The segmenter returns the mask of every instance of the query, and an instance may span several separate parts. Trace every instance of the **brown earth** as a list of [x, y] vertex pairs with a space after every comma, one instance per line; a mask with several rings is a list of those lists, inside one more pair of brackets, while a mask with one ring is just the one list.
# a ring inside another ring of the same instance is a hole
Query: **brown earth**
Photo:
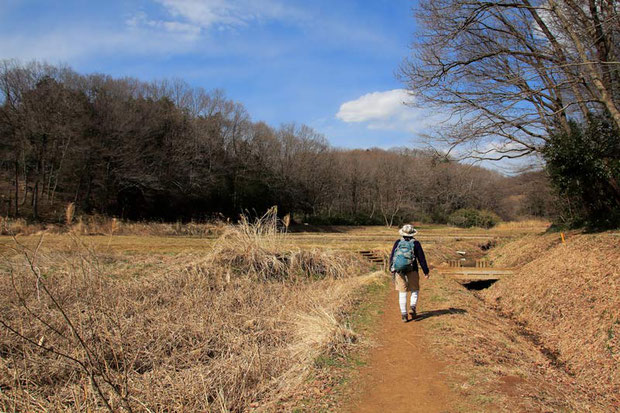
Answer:
[[403, 323], [400, 316], [397, 292], [393, 290], [387, 296], [380, 322], [381, 327], [377, 331], [375, 338], [377, 345], [367, 365], [361, 370], [358, 380], [359, 395], [355, 396], [350, 408], [350, 412], [424, 412], [429, 413], [454, 411], [457, 404], [457, 396], [451, 392], [444, 376], [448, 366], [433, 356], [424, 337], [424, 324], [432, 318], [447, 314], [449, 310], [419, 312], [416, 320]]

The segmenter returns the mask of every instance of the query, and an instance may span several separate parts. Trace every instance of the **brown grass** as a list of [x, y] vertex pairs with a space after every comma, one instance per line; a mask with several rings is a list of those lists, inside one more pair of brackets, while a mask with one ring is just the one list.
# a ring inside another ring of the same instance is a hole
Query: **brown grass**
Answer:
[[[3, 218], [0, 222], [0, 235], [30, 235], [45, 232], [49, 234], [60, 234], [72, 232], [84, 235], [108, 235], [112, 232], [117, 235], [132, 236], [181, 236], [214, 238], [220, 235], [226, 227], [225, 223], [218, 221], [181, 223], [133, 222], [100, 215], [80, 215], [75, 217], [74, 207], [67, 205], [62, 225], [50, 223], [28, 223], [25, 219]], [[538, 234], [544, 232], [549, 226], [548, 222], [540, 220], [529, 220], [527, 221], [503, 222], [488, 230], [477, 228], [464, 229], [442, 225], [422, 224], [416, 226], [420, 231], [417, 237], [421, 240], [441, 238], [442, 242], [447, 237], [469, 236], [488, 237], [508, 237], [526, 234]], [[316, 241], [317, 246], [323, 245], [322, 241], [336, 240], [340, 243], [344, 238], [351, 237], [346, 243], [357, 248], [368, 248], [368, 243], [381, 244], [398, 237], [397, 227], [389, 228], [384, 226], [352, 227], [335, 226], [327, 228], [331, 232], [321, 232], [319, 227], [310, 232], [304, 232], [305, 227], [292, 228], [294, 236]], [[284, 217], [280, 224], [288, 231], [290, 223], [290, 215]], [[69, 221], [73, 225], [66, 225]]]
[[527, 336], [519, 332], [519, 326], [503, 317], [449, 277], [436, 276], [428, 281], [423, 280], [420, 299], [420, 314], [431, 310], [438, 315], [420, 321], [425, 330], [425, 336], [434, 352], [450, 366], [446, 379], [465, 405], [474, 406], [454, 411], [507, 412], [564, 412], [587, 411], [580, 389], [571, 383], [572, 378], [564, 372], [555, 368], [553, 364]]
[[509, 221], [501, 222], [491, 229], [493, 231], [500, 232], [507, 231], [530, 232], [539, 233], [543, 232], [548, 229], [551, 224], [549, 221], [537, 219], [526, 219], [528, 220], [513, 221]]
[[42, 224], [29, 224], [25, 219], [3, 218], [0, 221], [0, 235], [14, 235], [18, 234], [27, 235], [31, 235], [39, 232], [45, 229], [45, 226]]
[[508, 244], [494, 253], [499, 261], [513, 265], [523, 265], [515, 275], [502, 281], [488, 290], [483, 296], [538, 335], [542, 345], [549, 349], [557, 358], [557, 362], [571, 375], [592, 403], [588, 408], [603, 411], [620, 404], [620, 311], [620, 245], [618, 238], [605, 233], [597, 235], [570, 233], [565, 244], [561, 243], [559, 233], [524, 239]]
[[226, 226], [220, 222], [194, 222], [184, 223], [180, 222], [172, 223], [142, 222], [123, 221], [116, 218], [99, 215], [90, 215], [74, 217], [74, 207], [71, 202], [66, 208], [63, 224], [43, 223], [29, 223], [25, 219], [3, 218], [0, 222], [0, 235], [32, 235], [44, 232], [48, 234], [64, 234], [70, 232], [81, 235], [106, 235], [163, 236], [218, 237]]
[[369, 270], [357, 257], [350, 254], [289, 248], [285, 234], [278, 232], [275, 216], [265, 216], [261, 221], [225, 228], [225, 233], [209, 253], [185, 252], [173, 255], [150, 253], [145, 257], [98, 251], [77, 235], [69, 236], [73, 249], [58, 251], [53, 248], [16, 246], [16, 253], [7, 255], [3, 262], [0, 287], [0, 411], [94, 411], [107, 410], [156, 411], [244, 411], [255, 405], [266, 411], [300, 383], [315, 358], [323, 352], [339, 351], [356, 340], [354, 334], [341, 324], [342, 315], [355, 292], [370, 277], [352, 277]]

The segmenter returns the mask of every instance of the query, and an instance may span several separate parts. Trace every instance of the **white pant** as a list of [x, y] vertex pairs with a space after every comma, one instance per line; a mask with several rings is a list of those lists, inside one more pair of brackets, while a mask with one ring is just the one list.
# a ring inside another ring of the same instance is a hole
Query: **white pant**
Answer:
[[[402, 314], [406, 314], [407, 312], [406, 304], [407, 302], [407, 292], [399, 292], [399, 301], [400, 309]], [[414, 290], [411, 294], [410, 301], [410, 306], [414, 308], [417, 304], [419, 292], [419, 290], [415, 291]]]

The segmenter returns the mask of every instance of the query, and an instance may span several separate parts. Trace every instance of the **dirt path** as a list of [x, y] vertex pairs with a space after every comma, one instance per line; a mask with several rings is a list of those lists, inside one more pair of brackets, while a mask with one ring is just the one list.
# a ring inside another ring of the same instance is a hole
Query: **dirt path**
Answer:
[[456, 397], [449, 389], [442, 375], [447, 366], [434, 358], [424, 339], [424, 325], [426, 320], [441, 314], [441, 312], [424, 312], [424, 304], [421, 304], [421, 310], [416, 321], [402, 322], [399, 314], [397, 293], [392, 289], [386, 299], [380, 321], [380, 327], [375, 338], [377, 345], [372, 351], [368, 365], [361, 370], [359, 381], [359, 395], [348, 411], [355, 412], [388, 412], [392, 413], [405, 412], [423, 412], [427, 413], [455, 411]]

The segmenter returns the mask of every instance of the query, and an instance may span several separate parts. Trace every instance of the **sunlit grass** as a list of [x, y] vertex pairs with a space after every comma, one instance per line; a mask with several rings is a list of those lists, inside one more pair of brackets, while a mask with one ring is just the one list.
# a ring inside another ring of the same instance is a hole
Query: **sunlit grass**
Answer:
[[[367, 249], [387, 251], [398, 236], [398, 228], [388, 228], [381, 226], [367, 226], [365, 227], [330, 227], [331, 232], [316, 232], [299, 230], [286, 234], [286, 239], [282, 242], [296, 248], [312, 248], [355, 251]], [[185, 252], [206, 252], [212, 249], [216, 242], [217, 236], [196, 237], [192, 236], [166, 236], [144, 235], [145, 230], [141, 227], [141, 235], [91, 235], [82, 237], [85, 242], [100, 251], [109, 252], [121, 252], [129, 254], [155, 253], [164, 254], [173, 254]], [[482, 241], [499, 237], [516, 237], [524, 234], [543, 233], [547, 228], [549, 223], [542, 221], [527, 221], [522, 223], [501, 223], [495, 228], [488, 230], [477, 228], [464, 229], [441, 225], [422, 224], [417, 226], [419, 232], [416, 236], [425, 246], [463, 240]], [[68, 250], [72, 247], [69, 238], [62, 234], [41, 232], [31, 235], [18, 235], [20, 242], [33, 247], [42, 234], [45, 238], [44, 248], [52, 248], [56, 250]], [[0, 252], [7, 252], [13, 244], [12, 236], [0, 236]]]

